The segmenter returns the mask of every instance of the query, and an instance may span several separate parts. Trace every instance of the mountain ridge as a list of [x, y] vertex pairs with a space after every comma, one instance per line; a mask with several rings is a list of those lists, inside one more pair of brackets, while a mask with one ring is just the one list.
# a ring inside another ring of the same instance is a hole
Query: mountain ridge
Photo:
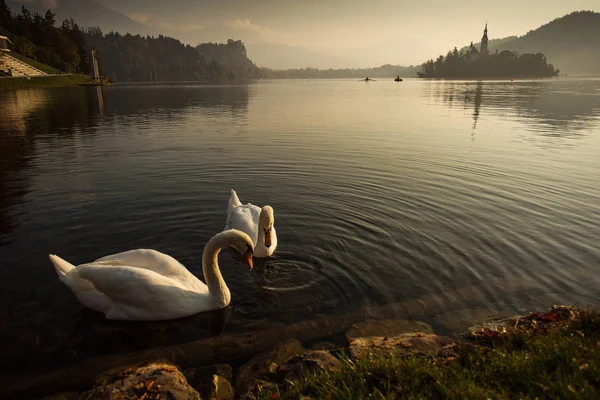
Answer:
[[[543, 53], [552, 64], [564, 73], [573, 74], [600, 74], [600, 13], [592, 11], [576, 11], [557, 18], [532, 30], [521, 36], [513, 36], [497, 39], [491, 39], [487, 45], [491, 52], [507, 50], [520, 53]], [[460, 50], [468, 50], [467, 45]], [[480, 49], [480, 42], [476, 46]]]

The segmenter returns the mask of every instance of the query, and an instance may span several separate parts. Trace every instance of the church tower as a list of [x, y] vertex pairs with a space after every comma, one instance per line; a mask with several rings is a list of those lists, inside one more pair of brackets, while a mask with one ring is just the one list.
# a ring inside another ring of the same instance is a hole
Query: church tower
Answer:
[[487, 21], [486, 23], [484, 33], [481, 40], [481, 46], [480, 53], [483, 55], [488, 53], [488, 39], [487, 30], [488, 32], [487, 25]]

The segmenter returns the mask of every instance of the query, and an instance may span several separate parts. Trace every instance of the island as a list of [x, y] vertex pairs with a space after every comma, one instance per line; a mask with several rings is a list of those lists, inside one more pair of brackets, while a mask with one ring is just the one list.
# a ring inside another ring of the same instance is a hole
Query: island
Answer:
[[466, 51], [459, 51], [456, 47], [445, 56], [440, 55], [435, 61], [431, 59], [421, 66], [421, 71], [416, 73], [419, 78], [449, 78], [470, 79], [493, 78], [544, 78], [558, 75], [560, 71], [547, 61], [545, 55], [541, 53], [532, 54], [528, 53], [520, 55], [509, 50], [497, 51], [491, 55], [488, 49], [488, 28], [486, 22], [479, 51], [472, 43]]

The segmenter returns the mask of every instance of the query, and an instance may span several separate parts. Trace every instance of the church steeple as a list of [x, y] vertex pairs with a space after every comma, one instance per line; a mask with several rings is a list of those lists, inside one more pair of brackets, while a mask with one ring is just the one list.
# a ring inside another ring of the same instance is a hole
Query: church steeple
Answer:
[[483, 54], [487, 54], [488, 52], [488, 38], [487, 31], [488, 33], [487, 24], [487, 20], [486, 23], [482, 39], [481, 40], [481, 48], [480, 53]]

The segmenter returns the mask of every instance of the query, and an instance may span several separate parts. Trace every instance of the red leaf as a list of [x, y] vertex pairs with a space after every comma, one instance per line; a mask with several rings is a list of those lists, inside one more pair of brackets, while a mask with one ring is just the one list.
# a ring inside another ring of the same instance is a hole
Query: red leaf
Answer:
[[540, 320], [543, 322], [549, 323], [550, 322], [557, 322], [559, 321], [559, 317], [557, 313], [553, 312], [548, 312], [540, 317]]

